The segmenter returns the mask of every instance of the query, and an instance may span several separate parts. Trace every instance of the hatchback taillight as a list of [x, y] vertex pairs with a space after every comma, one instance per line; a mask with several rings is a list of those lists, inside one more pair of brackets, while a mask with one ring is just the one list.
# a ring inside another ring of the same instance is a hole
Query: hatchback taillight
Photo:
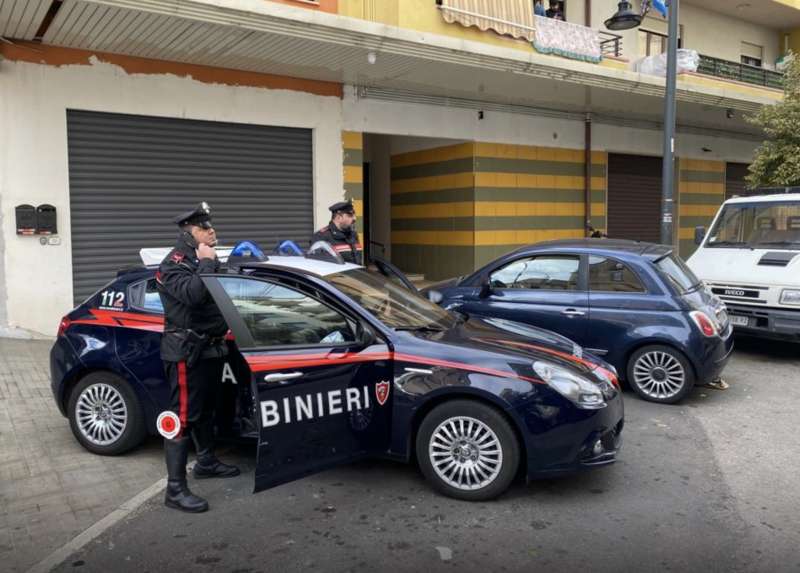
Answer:
[[68, 317], [64, 316], [61, 320], [59, 324], [57, 333], [57, 337], [60, 337], [65, 334], [65, 332], [71, 323], [71, 322]]
[[713, 321], [702, 311], [693, 311], [689, 314], [704, 336], [709, 337], [716, 336], [718, 333], [717, 329]]

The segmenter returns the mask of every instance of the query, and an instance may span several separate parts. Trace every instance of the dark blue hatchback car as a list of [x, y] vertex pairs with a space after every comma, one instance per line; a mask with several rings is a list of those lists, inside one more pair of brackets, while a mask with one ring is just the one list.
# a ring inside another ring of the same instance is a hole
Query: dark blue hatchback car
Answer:
[[[614, 463], [620, 445], [624, 409], [614, 368], [558, 335], [506, 320], [470, 318], [446, 311], [393, 280], [355, 265], [287, 255], [203, 277], [207, 289], [225, 317], [232, 334], [215, 418], [219, 432], [257, 440], [255, 487], [257, 491], [370, 455], [406, 461], [416, 458], [425, 476], [444, 494], [467, 500], [487, 499], [501, 494], [516, 476], [547, 476]], [[159, 352], [163, 320], [152, 267], [127, 270], [63, 318], [50, 358], [53, 396], [81, 445], [98, 454], [119, 454], [139, 443], [148, 433], [155, 433], [157, 415], [168, 407], [168, 389]]]
[[600, 239], [551, 241], [521, 248], [493, 261], [470, 275], [429, 286], [425, 292], [446, 308], [458, 310], [473, 316], [501, 318], [525, 323], [554, 331], [571, 339], [593, 354], [601, 356], [617, 368], [634, 390], [645, 400], [673, 404], [682, 399], [694, 385], [708, 382], [719, 376], [731, 354], [733, 346], [732, 331], [723, 302], [713, 295], [669, 247], [647, 243]]

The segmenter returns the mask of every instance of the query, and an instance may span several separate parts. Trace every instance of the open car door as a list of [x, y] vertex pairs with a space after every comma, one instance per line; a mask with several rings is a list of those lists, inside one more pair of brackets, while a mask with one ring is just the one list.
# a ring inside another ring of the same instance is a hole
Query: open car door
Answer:
[[314, 287], [293, 280], [291, 286], [275, 277], [246, 275], [204, 276], [205, 284], [226, 319], [248, 368], [253, 399], [253, 411], [259, 434], [255, 482], [256, 492], [370, 455], [386, 452], [389, 448], [393, 394], [392, 362], [388, 346], [357, 315]]
[[400, 269], [391, 263], [379, 257], [372, 257], [371, 261], [377, 268], [379, 272], [391, 280], [402, 285], [415, 294], [419, 292], [415, 285], [410, 281]]

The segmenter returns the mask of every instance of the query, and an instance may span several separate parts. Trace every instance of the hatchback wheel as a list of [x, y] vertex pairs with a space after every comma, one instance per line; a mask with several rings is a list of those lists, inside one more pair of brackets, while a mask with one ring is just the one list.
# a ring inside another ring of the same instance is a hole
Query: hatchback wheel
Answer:
[[694, 373], [687, 359], [678, 351], [668, 346], [652, 345], [638, 349], [629, 359], [627, 370], [628, 382], [637, 394], [645, 400], [661, 403], [673, 404], [679, 401], [687, 395], [694, 385]]
[[498, 496], [506, 490], [514, 479], [519, 464], [520, 448], [512, 427], [501, 414], [489, 406], [471, 400], [453, 400], [437, 406], [422, 421], [416, 438], [416, 453], [422, 472], [435, 488], [447, 496], [470, 501], [488, 500]]
[[140, 444], [146, 433], [142, 410], [137, 397], [127, 383], [117, 376], [109, 373], [96, 372], [88, 375], [79, 381], [71, 393], [68, 405], [68, 415], [72, 432], [83, 447], [94, 453], [104, 455], [118, 455]]

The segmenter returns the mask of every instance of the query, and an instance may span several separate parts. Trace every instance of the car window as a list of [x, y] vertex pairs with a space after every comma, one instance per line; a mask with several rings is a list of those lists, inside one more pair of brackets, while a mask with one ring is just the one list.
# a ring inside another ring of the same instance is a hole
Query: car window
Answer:
[[599, 256], [589, 256], [589, 287], [591, 291], [614, 292], [645, 292], [645, 289], [635, 273], [628, 267], [619, 261]]
[[557, 255], [548, 255], [546, 256], [530, 257], [516, 260], [493, 272], [490, 277], [490, 285], [495, 288], [551, 290], [578, 290], [579, 256]]
[[350, 324], [344, 315], [322, 302], [299, 291], [282, 285], [244, 277], [222, 277], [219, 281], [250, 332], [256, 346], [333, 345], [354, 342], [356, 337]]
[[390, 328], [413, 329], [425, 328], [444, 329], [450, 328], [456, 320], [449, 312], [404, 286], [380, 274], [362, 269], [355, 269], [327, 276], [326, 280]]
[[656, 262], [656, 266], [659, 270], [673, 285], [681, 294], [689, 291], [699, 285], [700, 281], [697, 277], [681, 259], [673, 254], [660, 259]]
[[129, 302], [132, 307], [152, 312], [163, 314], [163, 306], [157, 288], [155, 278], [136, 283], [130, 287], [128, 296]]

